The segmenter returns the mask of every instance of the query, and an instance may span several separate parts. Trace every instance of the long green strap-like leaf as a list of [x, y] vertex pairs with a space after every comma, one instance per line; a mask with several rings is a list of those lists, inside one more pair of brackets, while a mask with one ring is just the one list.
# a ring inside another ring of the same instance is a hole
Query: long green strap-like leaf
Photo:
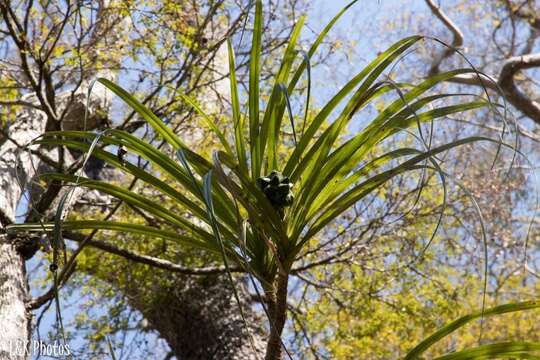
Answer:
[[181, 94], [180, 93], [180, 97], [188, 104], [195, 109], [196, 112], [202, 117], [205, 122], [210, 128], [218, 137], [225, 151], [233, 157], [233, 152], [226, 138], [222, 131], [218, 128], [214, 122], [210, 117], [200, 106], [195, 100], [185, 95]]
[[[388, 138], [389, 136], [412, 126], [417, 122], [423, 123], [440, 118], [447, 115], [479, 108], [486, 106], [486, 102], [480, 101], [445, 107], [429, 111], [407, 118], [405, 118], [399, 114], [390, 122], [386, 124], [384, 129], [379, 130], [376, 135], [372, 134], [365, 137], [365, 142], [358, 146], [355, 150], [351, 144], [350, 151], [345, 151], [346, 143], [327, 160], [329, 165], [335, 161], [336, 165], [333, 170], [321, 171], [320, 174], [322, 180], [315, 185], [311, 195], [304, 200], [310, 204], [311, 209], [316, 209], [319, 204], [327, 202], [332, 196], [339, 195], [350, 183], [355, 181], [354, 176], [342, 183], [343, 177], [351, 172], [354, 167], [376, 143]], [[413, 104], [410, 108], [417, 108], [422, 106], [426, 103], [422, 100], [420, 104]], [[342, 150], [344, 154], [338, 154]], [[435, 96], [436, 99], [442, 96]], [[347, 162], [343, 161], [347, 158]]]
[[372, 88], [365, 91], [361, 90], [357, 90], [345, 106], [343, 110], [337, 118], [320, 136], [304, 155], [300, 162], [291, 175], [291, 179], [294, 183], [298, 183], [303, 189], [305, 185], [311, 179], [312, 183], [315, 180], [310, 178], [310, 174], [315, 174], [323, 165], [331, 150], [334, 143], [339, 137], [343, 130], [354, 114], [378, 97], [387, 92], [389, 88], [376, 83]]
[[[214, 168], [216, 177], [221, 185], [228, 190], [237, 201], [246, 210], [250, 225], [252, 223], [252, 230], [249, 237], [247, 231], [239, 232], [239, 239], [246, 239], [247, 248], [253, 255], [251, 267], [258, 276], [261, 281], [266, 281], [267, 276], [273, 272], [275, 265], [268, 257], [277, 255], [275, 250], [279, 245], [283, 235], [277, 230], [264, 209], [268, 209], [275, 212], [270, 206], [266, 208], [264, 203], [258, 204], [257, 199], [231, 179], [225, 172], [217, 153], [215, 153]], [[269, 238], [274, 239], [278, 239], [277, 243], [278, 245], [268, 244]]]
[[[329, 32], [344, 13], [359, 0], [354, 0], [341, 9], [331, 20], [325, 27], [318, 36], [311, 46], [307, 53], [307, 58], [310, 60], [313, 56], [326, 37]], [[288, 93], [291, 95], [296, 85], [302, 74], [308, 65], [308, 62], [302, 62], [299, 67], [296, 71], [293, 77], [288, 86]]]
[[[288, 81], [288, 79], [296, 53], [295, 49], [306, 17], [301, 17], [295, 25], [289, 38], [288, 44], [286, 49], [270, 95], [263, 118], [260, 136], [260, 151], [267, 160], [264, 165], [266, 172], [277, 167], [276, 159], [277, 145], [279, 141], [281, 124], [283, 112], [285, 105], [280, 86]], [[265, 147], [268, 143], [268, 148]]]
[[[293, 228], [297, 226], [298, 222], [303, 220], [308, 209], [300, 204], [306, 204], [306, 198], [310, 193], [308, 190], [317, 183], [322, 169], [326, 164], [328, 155], [332, 149], [332, 145], [338, 138], [345, 126], [350, 120], [353, 114], [366, 105], [373, 99], [387, 91], [387, 88], [381, 85], [374, 85], [374, 87], [364, 91], [361, 89], [355, 92], [350, 100], [345, 107], [341, 114], [310, 148], [291, 176], [292, 181], [297, 182], [300, 189], [303, 189], [298, 196], [298, 200], [293, 206], [291, 213], [296, 214], [291, 224]], [[343, 174], [340, 170], [334, 174], [333, 183], [337, 183], [340, 179], [338, 176]], [[354, 159], [349, 159], [351, 164]], [[310, 206], [314, 205], [309, 202]]]
[[[187, 236], [174, 232], [143, 225], [128, 223], [107, 221], [89, 220], [78, 220], [76, 221], [65, 221], [62, 225], [63, 229], [68, 230], [107, 230], [131, 233], [143, 235], [151, 237], [157, 237], [170, 240], [202, 249], [208, 250], [219, 253], [219, 249], [216, 244], [212, 244]], [[11, 225], [6, 228], [8, 232], [13, 233], [20, 231], [52, 231], [54, 228], [54, 223], [39, 224], [37, 223], [29, 223], [25, 224], [15, 224]]]
[[[409, 114], [421, 108], [409, 105], [408, 103], [441, 82], [460, 74], [465, 73], [469, 73], [470, 69], [461, 69], [437, 75], [426, 80], [414, 87], [401, 98], [396, 100], [384, 110], [363, 130], [331, 155], [329, 160], [340, 155], [339, 151], [348, 151], [350, 156], [359, 150], [359, 145], [364, 144], [364, 148], [369, 148], [368, 144], [376, 143], [375, 139], [381, 139], [379, 129], [387, 126], [386, 123], [393, 120], [393, 115], [402, 109]], [[309, 171], [319, 174], [323, 166], [327, 166], [327, 172], [334, 173], [336, 168], [340, 167], [344, 164], [334, 164], [330, 161], [320, 158], [315, 162], [316, 166]], [[318, 147], [324, 148], [325, 153], [329, 153], [330, 148], [336, 140], [335, 135], [325, 134], [335, 129], [328, 129], [318, 142], [327, 137], [331, 138], [330, 142], [321, 144], [314, 144]], [[310, 174], [304, 174], [304, 170], [310, 158], [306, 156], [298, 166], [299, 171], [297, 171], [291, 176], [291, 180], [295, 181], [301, 175], [308, 177]], [[341, 130], [348, 121], [347, 119], [343, 124], [340, 125]], [[320, 178], [311, 177], [313, 183]], [[426, 104], [421, 101], [416, 104]], [[351, 112], [348, 116], [355, 114]], [[428, 102], [434, 100], [430, 98]]]
[[467, 349], [439, 357], [438, 357], [433, 360], [471, 360], [512, 359], [540, 359], [540, 342], [525, 342], [511, 341], [485, 345]]
[[[89, 188], [98, 190], [122, 200], [129, 204], [141, 209], [174, 226], [177, 226], [186, 231], [195, 234], [203, 240], [208, 241], [213, 241], [214, 239], [212, 235], [200, 227], [153, 201], [143, 196], [123, 188], [101, 181], [93, 180], [85, 178], [80, 178], [79, 185]], [[77, 178], [69, 175], [50, 173], [40, 175], [41, 178], [51, 179], [75, 183]]]
[[252, 178], [256, 178], [260, 177], [261, 160], [259, 130], [260, 126], [259, 119], [260, 83], [260, 60], [262, 33], [262, 4], [261, 0], [256, 0], [254, 25], [252, 43], [250, 58], [249, 83], [249, 118], [250, 140], [251, 165], [252, 173]]
[[[301, 185], [302, 192], [298, 201], [302, 204], [310, 204], [322, 193], [324, 188], [342, 179], [336, 178], [336, 174], [347, 174], [349, 169], [355, 166], [350, 158], [363, 156], [376, 144], [388, 136], [393, 129], [403, 129], [405, 126], [399, 126], [399, 120], [406, 116], [390, 116], [404, 107], [407, 114], [416, 112], [414, 106], [407, 106], [407, 102], [420, 95], [438, 83], [461, 73], [467, 73], [469, 69], [460, 69], [435, 76], [425, 81], [407, 93], [403, 99], [396, 100], [390, 107], [386, 109], [361, 132], [341, 146], [327, 158], [318, 158], [308, 174], [305, 174], [307, 181]], [[421, 122], [430, 117], [434, 118], [438, 116], [475, 109], [486, 105], [485, 101], [462, 104], [444, 108], [438, 113], [430, 113], [424, 116], [424, 120], [416, 116], [412, 117]], [[305, 218], [308, 209], [300, 208], [294, 226], [298, 226]], [[330, 151], [329, 144], [324, 143], [321, 156]], [[301, 163], [298, 168], [306, 168]], [[291, 178], [296, 179], [297, 174]], [[346, 171], [342, 171], [345, 167]]]
[[248, 172], [248, 164], [246, 156], [246, 148], [244, 136], [244, 124], [242, 115], [240, 111], [240, 105], [237, 80], [236, 75], [236, 68], [234, 50], [230, 38], [227, 42], [228, 48], [229, 72], [229, 79], [231, 95], [231, 100], [233, 120], [234, 126], [235, 144], [238, 161], [241, 168], [247, 175]]
[[[114, 131], [110, 132], [115, 136], [129, 142], [129, 144], [134, 146], [136, 151], [139, 151], [143, 152], [142, 157], [150, 156], [161, 164], [165, 165], [170, 170], [174, 171], [177, 175], [176, 179], [182, 183], [193, 195], [200, 197], [197, 188], [195, 188], [184, 170], [174, 161], [151, 145], [132, 135], [124, 131]], [[216, 210], [222, 217], [225, 212], [229, 212], [229, 217], [234, 217], [234, 205], [232, 202], [221, 189], [216, 189]], [[189, 161], [188, 151], [185, 151], [186, 155]], [[128, 144], [125, 145], [129, 148]]]
[[[110, 136], [101, 135], [100, 141], [104, 144], [109, 144], [118, 146], [122, 145], [150, 162], [155, 166], [159, 168], [178, 181], [192, 194], [204, 202], [199, 192], [183, 169], [177, 163], [173, 161], [165, 154], [160, 151], [156, 148], [133, 135], [121, 130], [109, 130]], [[230, 220], [234, 220], [234, 205], [224, 192], [216, 192], [217, 201], [215, 205], [217, 214], [226, 222]], [[59, 140], [54, 140], [55, 136], [74, 138], [81, 138], [94, 139], [97, 135], [91, 132], [71, 131], [64, 131], [60, 132], [49, 132], [43, 137], [49, 141], [54, 142]], [[49, 140], [50, 136], [54, 139]]]
[[[118, 159], [118, 157], [106, 151], [99, 149], [94, 149], [92, 155], [97, 158], [103, 160], [109, 164], [134, 176], [146, 183], [153, 186], [154, 188], [167, 195], [173, 200], [174, 200], [186, 207], [186, 209], [203, 219], [205, 218], [206, 212], [200, 206], [166, 183], [148, 172], [128, 162], [122, 164]], [[59, 139], [44, 138], [36, 142], [36, 144], [51, 145], [60, 145], [83, 151], [87, 151], [89, 147], [88, 142], [69, 140], [63, 138]]]
[[187, 157], [194, 165], [199, 172], [204, 173], [211, 168], [211, 164], [205, 159], [189, 149], [189, 147], [180, 140], [178, 136], [149, 109], [141, 103], [125, 90], [123, 88], [107, 79], [103, 78], [99, 78], [98, 81], [104, 85], [112, 91], [141, 116], [146, 121], [154, 128], [156, 132], [166, 140], [173, 148], [178, 149], [182, 148], [185, 149]]
[[[339, 215], [348, 209], [355, 203], [373, 191], [392, 178], [407, 171], [424, 168], [426, 165], [417, 165], [425, 160], [450, 149], [467, 144], [481, 141], [496, 142], [495, 140], [485, 137], [467, 137], [441, 146], [422, 153], [389, 170], [376, 175], [354, 187], [335, 201], [327, 205], [326, 209], [317, 219], [311, 227], [300, 243], [303, 244]], [[301, 228], [296, 230], [294, 239], [302, 231]]]
[[381, 167], [390, 161], [401, 157], [418, 154], [418, 150], [410, 148], [401, 148], [384, 154], [384, 155], [379, 156], [367, 163], [348, 177], [340, 181], [336, 179], [335, 183], [332, 183], [329, 189], [316, 198], [315, 202], [310, 207], [310, 212], [308, 212], [307, 218], [310, 218], [313, 214], [313, 212], [322, 209], [324, 204], [326, 204], [333, 200], [335, 195], [336, 196], [340, 195], [356, 183], [362, 178], [371, 174], [371, 172]]
[[[203, 178], [203, 184], [200, 190], [204, 199], [209, 218], [211, 219], [211, 224], [214, 235], [219, 245], [221, 252], [223, 262], [225, 266], [229, 281], [232, 288], [243, 322], [247, 329], [248, 326], [242, 304], [240, 300], [232, 274], [230, 270], [228, 254], [233, 255], [232, 260], [237, 262], [241, 266], [245, 267], [242, 257], [233, 250], [230, 246], [223, 241], [215, 216], [213, 204], [212, 177], [212, 171], [210, 170]], [[178, 158], [186, 169], [196, 185], [196, 180], [189, 167], [189, 165], [181, 148], [178, 152]], [[253, 340], [250, 333], [251, 346], [255, 349]]]
[[[154, 188], [178, 203], [183, 205], [186, 211], [192, 214], [210, 225], [210, 220], [207, 216], [207, 212], [196, 203], [163, 181], [140, 168], [127, 162], [122, 164], [115, 155], [100, 149], [94, 149], [92, 155], [97, 158], [103, 160], [117, 168], [136, 177], [142, 181], [154, 187]], [[85, 142], [80, 142], [71, 140], [57, 139], [51, 139], [43, 138], [35, 144], [49, 144], [66, 146], [84, 151], [88, 151], [89, 144]], [[231, 218], [228, 212], [219, 211], [220, 219], [224, 220], [219, 223], [220, 229], [226, 234], [227, 238], [234, 238], [233, 231], [227, 226], [234, 223], [235, 219]]]
[[458, 319], [446, 325], [424, 340], [409, 352], [403, 360], [410, 360], [417, 359], [430, 347], [440, 341], [440, 340], [474, 320], [487, 317], [509, 313], [522, 311], [540, 308], [540, 301], [536, 300], [537, 301], [530, 301], [517, 303], [513, 303], [501, 305], [491, 308], [469, 314]]
[[[347, 142], [343, 145], [331, 155], [323, 169], [318, 172], [318, 178], [304, 185], [304, 192], [300, 198], [302, 203], [306, 203], [311, 205], [299, 209], [296, 213], [296, 216], [292, 224], [294, 235], [298, 233], [319, 209], [314, 206], [321, 203], [318, 198], [327, 199], [326, 203], [332, 200], [327, 192], [333, 193], [332, 185], [337, 184], [342, 180], [341, 176], [354, 166], [353, 161], [357, 164], [357, 159], [361, 158], [376, 145], [377, 142], [387, 137], [390, 133], [410, 127], [418, 121], [423, 122], [457, 112], [460, 112], [485, 106], [485, 102], [473, 102], [465, 104], [452, 106], [434, 110], [412, 117], [404, 119], [396, 118], [391, 124], [387, 124], [384, 129], [378, 129], [378, 133], [363, 133]], [[344, 166], [347, 166], [347, 171], [340, 172]], [[336, 192], [334, 196], [340, 195]]]
[[[241, 173], [235, 163], [224, 152], [214, 152], [214, 168], [221, 185], [231, 192], [235, 197], [246, 209], [249, 213], [250, 218], [254, 219], [258, 225], [267, 232], [266, 236], [270, 236], [277, 242], [275, 246], [282, 247], [287, 241], [286, 234], [282, 222], [277, 213], [263, 193], [255, 186], [251, 180]], [[232, 170], [235, 175], [239, 178], [241, 182], [240, 186], [231, 180], [225, 173], [222, 163]]]
[[366, 67], [362, 70], [341, 89], [319, 112], [312, 121], [299, 142], [289, 159], [283, 171], [284, 174], [290, 176], [292, 181], [295, 183], [302, 173], [297, 171], [293, 177], [293, 170], [305, 161], [301, 161], [304, 153], [325, 121], [331, 113], [356, 87], [368, 74], [382, 62], [389, 59], [395, 59], [407, 49], [422, 38], [418, 36], [413, 36], [401, 40], [394, 44], [387, 50], [380, 55]]

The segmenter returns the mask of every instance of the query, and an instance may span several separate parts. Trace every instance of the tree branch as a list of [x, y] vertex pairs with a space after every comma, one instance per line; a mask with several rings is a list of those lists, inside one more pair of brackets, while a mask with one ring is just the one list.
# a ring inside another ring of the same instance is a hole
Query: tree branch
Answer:
[[[431, 0], [426, 0], [427, 5], [429, 6], [433, 14], [453, 33], [452, 48], [460, 48], [463, 44], [463, 34], [452, 20], [442, 12], [441, 8], [437, 5]], [[435, 74], [439, 72], [440, 65], [443, 61], [454, 53], [454, 49], [450, 48], [446, 48], [443, 53], [438, 56], [433, 62], [429, 71], [430, 76]]]
[[536, 16], [536, 14], [532, 8], [529, 10], [524, 9], [524, 5], [528, 2], [523, 2], [521, 6], [514, 6], [510, 0], [505, 0], [504, 2], [508, 11], [513, 15], [518, 17], [528, 22], [530, 26], [536, 29], [540, 30], [540, 16]]
[[519, 71], [540, 66], [540, 53], [513, 57], [507, 60], [503, 66], [500, 73], [498, 83], [503, 90], [505, 95], [510, 103], [537, 123], [540, 124], [540, 104], [526, 96], [517, 86], [514, 81], [514, 77]]
[[[538, 124], [540, 124], [540, 104], [530, 98], [519, 89], [514, 80], [517, 73], [523, 70], [540, 67], [540, 53], [512, 57], [506, 60], [502, 67], [498, 77], [480, 74], [471, 74], [454, 77], [448, 81], [452, 82], [469, 85], [479, 86], [500, 92], [504, 95], [508, 102], [525, 115]], [[452, 32], [453, 37], [452, 47], [460, 47], [463, 43], [463, 35], [457, 27], [432, 0], [425, 0], [432, 13]], [[429, 71], [429, 75], [433, 75], [439, 72], [439, 68], [442, 61], [454, 53], [453, 49], [447, 48], [441, 55], [434, 60]]]
[[[110, 243], [98, 240], [91, 239], [87, 239], [87, 235], [75, 232], [65, 231], [64, 234], [67, 239], [80, 243], [85, 241], [85, 244], [132, 261], [169, 271], [186, 275], [208, 275], [224, 273], [227, 270], [222, 266], [211, 266], [199, 268], [192, 268], [179, 265], [166, 260], [146, 255], [142, 255], [130, 250], [124, 249]], [[27, 310], [36, 310], [54, 298], [55, 294], [55, 288], [51, 287], [47, 292], [39, 296], [28, 301], [26, 305]], [[71, 265], [63, 278], [67, 279], [70, 278], [76, 267]], [[232, 272], [244, 272], [239, 268], [228, 268]], [[65, 281], [58, 286], [61, 288]]]
[[[224, 273], [227, 269], [223, 266], [212, 266], [197, 268], [183, 266], [160, 258], [140, 254], [134, 251], [122, 248], [108, 242], [92, 239], [87, 242], [88, 245], [99, 249], [122, 257], [128, 260], [158, 268], [176, 273], [180, 273], [186, 275], [207, 275]], [[85, 240], [86, 235], [80, 233], [64, 231], [64, 236], [68, 239], [79, 243]], [[243, 270], [239, 268], [230, 268], [230, 272], [243, 272]]]
[[0, 100], [0, 105], [5, 106], [23, 106], [39, 110], [43, 110], [43, 108], [39, 105], [37, 105], [31, 102], [22, 100], [16, 100], [12, 101]]

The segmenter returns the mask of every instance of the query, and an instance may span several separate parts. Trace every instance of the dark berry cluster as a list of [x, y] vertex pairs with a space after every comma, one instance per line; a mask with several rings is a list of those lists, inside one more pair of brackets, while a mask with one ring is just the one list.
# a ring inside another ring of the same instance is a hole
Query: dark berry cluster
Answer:
[[268, 175], [257, 179], [257, 185], [261, 191], [265, 194], [274, 207], [280, 209], [292, 205], [294, 198], [291, 190], [293, 186], [288, 177], [284, 176], [279, 172], [274, 170]]

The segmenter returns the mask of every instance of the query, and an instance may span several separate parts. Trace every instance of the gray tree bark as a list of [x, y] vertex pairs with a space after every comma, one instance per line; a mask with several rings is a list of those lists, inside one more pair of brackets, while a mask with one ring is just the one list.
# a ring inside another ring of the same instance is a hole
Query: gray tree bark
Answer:
[[[83, 127], [90, 129], [99, 126], [109, 104], [109, 95], [97, 86], [92, 96], [86, 124], [82, 125], [86, 106], [88, 83], [84, 83], [75, 94], [71, 93], [53, 95], [54, 89], [47, 89], [47, 96], [37, 93], [25, 95], [24, 103], [34, 105], [24, 107], [17, 115], [17, 120], [8, 127], [7, 135], [0, 135], [0, 307], [0, 360], [8, 359], [13, 360], [26, 359], [30, 351], [20, 351], [21, 343], [24, 349], [26, 343], [28, 350], [32, 331], [32, 312], [26, 309], [26, 303], [29, 297], [28, 285], [26, 279], [25, 260], [33, 255], [39, 246], [35, 238], [24, 236], [8, 237], [4, 230], [5, 225], [15, 222], [16, 211], [26, 187], [30, 185], [33, 178], [41, 165], [40, 157], [35, 154], [36, 148], [28, 146], [33, 140], [48, 130], [47, 123], [57, 119], [51, 119], [67, 108], [65, 115], [61, 120], [64, 128]], [[108, 17], [103, 16], [96, 28], [95, 37], [108, 26]], [[29, 78], [34, 78], [33, 68], [23, 58], [22, 62]], [[7, 2], [2, 4], [3, 22], [8, 16], [8, 8], [12, 5]], [[99, 2], [100, 11], [106, 11], [109, 1], [103, 0]], [[18, 40], [26, 35], [17, 33], [11, 29]], [[24, 42], [16, 42], [17, 46], [26, 46]], [[21, 47], [20, 56], [24, 57], [25, 51]], [[49, 114], [39, 109], [40, 107], [49, 110]], [[56, 109], [50, 104], [50, 100], [56, 104]], [[110, 77], [110, 73], [98, 75]]]
[[[35, 238], [24, 236], [9, 237], [4, 233], [3, 228], [10, 223], [15, 222], [16, 210], [22, 200], [25, 206], [22, 196], [26, 188], [30, 186], [32, 180], [42, 163], [39, 156], [34, 154], [39, 150], [34, 146], [29, 146], [32, 141], [45, 132], [47, 117], [45, 113], [37, 109], [28, 107], [23, 109], [18, 115], [16, 123], [12, 124], [9, 128], [8, 138], [3, 140], [0, 150], [0, 221], [3, 225], [0, 237], [0, 359], [24, 359], [25, 355], [14, 350], [15, 345], [30, 339], [31, 333], [31, 314], [25, 307], [28, 296], [24, 261], [34, 255], [38, 245]], [[92, 98], [89, 120], [90, 126], [95, 127], [100, 124], [93, 114], [102, 114], [109, 103], [108, 95], [103, 91], [97, 91]], [[81, 119], [80, 114], [75, 111], [70, 111], [73, 118], [67, 117], [68, 120]]]
[[[31, 314], [26, 311], [25, 304], [28, 294], [25, 272], [24, 257], [20, 250], [24, 249], [19, 242], [0, 232], [0, 359], [24, 359], [26, 355], [12, 352], [14, 344], [28, 340], [30, 336], [31, 322]], [[35, 156], [20, 148], [45, 131], [46, 115], [33, 109], [25, 109], [21, 114], [18, 121], [10, 127], [9, 138], [4, 141], [0, 147], [0, 221], [3, 227], [14, 221], [18, 203], [23, 191], [22, 185], [35, 175], [32, 161], [39, 163]]]
[[31, 320], [31, 316], [27, 312], [25, 308], [25, 299], [27, 295], [27, 286], [25, 277], [24, 260], [13, 245], [5, 241], [4, 236], [0, 236], [0, 254], [0, 267], [2, 270], [0, 277], [0, 359], [12, 359], [16, 360], [25, 358], [24, 352], [20, 352], [13, 350], [21, 346], [26, 349], [24, 342], [29, 339]]
[[246, 323], [242, 318], [230, 284], [226, 275], [189, 276], [173, 275], [171, 283], [157, 285], [150, 302], [140, 302], [147, 298], [143, 293], [148, 290], [133, 287], [128, 295], [130, 299], [130, 305], [139, 310], [148, 321], [150, 329], [156, 330], [168, 343], [177, 359], [186, 360], [203, 360], [210, 359], [233, 360], [255, 360], [264, 358], [266, 343], [266, 335], [261, 328], [262, 320], [251, 308], [250, 295], [241, 280], [237, 278], [236, 290], [241, 300]]

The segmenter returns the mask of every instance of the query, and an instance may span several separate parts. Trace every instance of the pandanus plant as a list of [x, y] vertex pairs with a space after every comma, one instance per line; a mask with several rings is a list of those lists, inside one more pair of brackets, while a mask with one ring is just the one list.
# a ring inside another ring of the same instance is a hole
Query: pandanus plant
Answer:
[[[247, 110], [243, 113], [235, 70], [236, 66], [232, 45], [228, 42], [230, 92], [232, 108], [230, 135], [222, 131], [194, 100], [182, 95], [183, 100], [196, 110], [219, 140], [220, 146], [210, 159], [196, 153], [159, 118], [121, 87], [105, 79], [97, 80], [117, 95], [153, 127], [154, 131], [175, 150], [175, 158], [128, 132], [112, 129], [99, 133], [76, 131], [49, 132], [35, 142], [46, 146], [64, 146], [84, 151], [135, 177], [174, 202], [176, 210], [172, 211], [159, 202], [138, 193], [104, 181], [93, 180], [74, 175], [53, 173], [41, 174], [42, 178], [97, 190], [110, 195], [142, 211], [166, 225], [159, 227], [120, 222], [91, 220], [62, 221], [58, 218], [54, 223], [12, 225], [9, 231], [51, 231], [57, 238], [61, 229], [107, 230], [148, 235], [218, 254], [228, 270], [233, 265], [257, 280], [264, 291], [262, 297], [269, 325], [266, 360], [281, 359], [283, 348], [281, 338], [287, 316], [287, 289], [290, 273], [299, 255], [329, 224], [337, 222], [342, 214], [395, 177], [411, 171], [437, 172], [444, 187], [446, 173], [442, 170], [437, 156], [459, 146], [480, 141], [494, 141], [484, 137], [466, 137], [433, 148], [424, 140], [422, 148], [398, 148], [381, 154], [381, 143], [393, 137], [409, 134], [425, 124], [450, 115], [494, 105], [488, 100], [463, 94], [433, 93], [436, 86], [461, 74], [478, 74], [473, 68], [456, 69], [432, 76], [416, 84], [403, 84], [381, 79], [384, 72], [424, 37], [410, 36], [395, 43], [354, 76], [325, 104], [312, 116], [308, 116], [310, 89], [310, 62], [326, 35], [339, 18], [354, 2], [346, 7], [333, 18], [306, 52], [297, 49], [304, 18], [298, 20], [292, 31], [264, 109], [261, 109], [260, 75], [262, 24], [262, 3], [256, 0], [247, 95]], [[535, 301], [505, 305], [480, 311], [449, 324], [421, 343], [407, 355], [407, 359], [417, 359], [433, 344], [463, 325], [477, 318], [540, 307]], [[444, 359], [480, 358], [515, 355], [525, 357], [540, 349], [537, 343], [508, 342], [484, 345], [443, 356]], [[346, 138], [342, 136], [358, 113], [383, 95], [394, 98], [361, 130]], [[303, 130], [298, 134], [289, 98], [299, 87], [299, 81], [306, 74], [308, 81]], [[145, 159], [152, 165], [145, 170], [129, 162], [129, 153]], [[285, 144], [291, 148], [284, 160], [277, 147]], [[452, 99], [454, 105], [438, 106], [437, 100]], [[281, 128], [291, 126], [293, 134], [284, 138]], [[175, 179], [175, 185], [159, 176]], [[122, 149], [117, 153], [106, 149]]]

